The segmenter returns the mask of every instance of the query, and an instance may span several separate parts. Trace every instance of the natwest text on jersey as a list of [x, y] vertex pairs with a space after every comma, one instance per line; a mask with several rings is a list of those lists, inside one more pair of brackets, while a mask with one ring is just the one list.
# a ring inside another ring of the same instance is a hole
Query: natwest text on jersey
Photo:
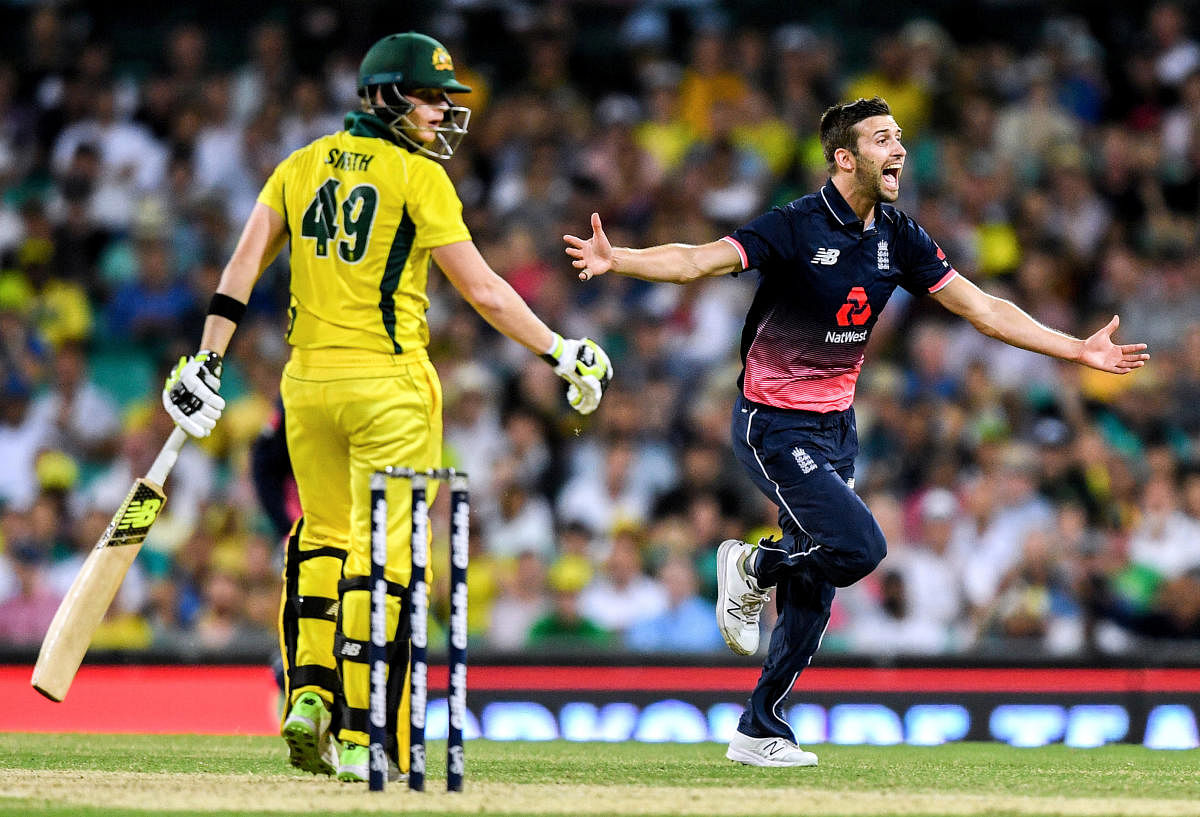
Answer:
[[867, 339], [868, 331], [866, 328], [861, 330], [827, 331], [825, 338], [825, 342], [830, 343], [853, 343], [863, 341]]

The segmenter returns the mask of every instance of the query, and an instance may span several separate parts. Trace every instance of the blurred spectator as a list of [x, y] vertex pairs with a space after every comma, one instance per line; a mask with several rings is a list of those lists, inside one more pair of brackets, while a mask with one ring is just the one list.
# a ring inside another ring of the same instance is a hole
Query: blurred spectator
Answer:
[[177, 335], [178, 328], [192, 308], [193, 295], [187, 285], [177, 278], [171, 266], [171, 257], [158, 221], [142, 225], [144, 232], [136, 236], [136, 278], [118, 287], [107, 309], [105, 338], [112, 342], [136, 343], [146, 348], [161, 350]]
[[469, 362], [450, 370], [442, 380], [445, 404], [444, 421], [444, 441], [448, 460], [471, 477], [472, 502], [482, 511], [493, 506], [495, 500], [494, 471], [505, 445], [498, 409], [492, 397], [498, 384], [497, 379], [479, 363]]
[[1052, 220], [1049, 228], [1078, 259], [1090, 259], [1109, 228], [1111, 217], [1104, 201], [1093, 188], [1084, 165], [1084, 155], [1078, 147], [1065, 145], [1053, 151], [1049, 158], [1049, 170], [1052, 195]]
[[214, 567], [203, 580], [202, 589], [204, 609], [195, 624], [195, 635], [198, 645], [204, 649], [216, 652], [229, 649], [235, 645], [243, 649], [255, 643], [262, 645], [274, 636], [272, 632], [259, 629], [246, 615], [245, 602], [245, 588], [243, 577], [226, 567]]
[[41, 642], [57, 609], [61, 596], [53, 590], [46, 578], [45, 570], [46, 556], [33, 544], [18, 542], [12, 544], [8, 560], [8, 566], [15, 580], [16, 592], [6, 600], [0, 603], [0, 642], [18, 646], [35, 646]]
[[930, 119], [932, 101], [928, 89], [911, 74], [914, 65], [910, 43], [896, 34], [889, 34], [877, 39], [872, 50], [874, 62], [872, 70], [849, 81], [843, 96], [849, 100], [879, 96], [887, 100], [898, 123], [902, 123], [905, 139], [915, 141], [920, 138]]
[[[795, 24], [786, 24], [773, 29], [772, 46], [777, 56], [775, 95], [781, 106], [781, 116], [796, 133], [802, 136], [814, 137], [819, 119], [824, 110], [836, 102], [835, 55], [833, 45], [811, 28]], [[813, 139], [818, 157], [820, 153], [819, 143]], [[823, 168], [823, 162], [819, 157], [814, 164]], [[811, 186], [804, 184], [806, 190]]]
[[661, 615], [667, 609], [669, 602], [668, 592], [662, 584], [646, 574], [640, 550], [642, 531], [626, 524], [613, 533], [611, 547], [602, 571], [582, 590], [579, 599], [579, 610], [582, 615], [609, 631], [624, 635], [636, 622]]
[[95, 300], [100, 293], [97, 265], [104, 249], [112, 238], [112, 233], [92, 216], [94, 181], [86, 172], [75, 170], [67, 173], [61, 184], [58, 221], [53, 230], [54, 262], [60, 278], [83, 286], [88, 294]]
[[1198, 59], [1196, 66], [1181, 82], [1178, 103], [1166, 112], [1162, 127], [1162, 137], [1163, 159], [1177, 166], [1187, 162], [1197, 141], [1200, 137], [1200, 52], [1197, 53]]
[[646, 86], [643, 102], [647, 116], [634, 126], [633, 135], [638, 146], [653, 158], [657, 166], [655, 174], [659, 177], [675, 172], [699, 141], [698, 131], [684, 117], [681, 112], [679, 89], [681, 71], [676, 64], [660, 61], [650, 66], [643, 77]]
[[1000, 156], [1006, 165], [1018, 173], [1019, 181], [1034, 182], [1055, 147], [1078, 144], [1079, 126], [1054, 99], [1054, 90], [1049, 66], [1038, 63], [1032, 67], [1027, 96], [1004, 107], [1001, 111], [997, 125], [996, 143]]
[[486, 643], [490, 648], [500, 651], [513, 651], [521, 649], [528, 643], [532, 626], [548, 613], [550, 604], [546, 586], [546, 570], [541, 558], [530, 550], [518, 555], [509, 565], [509, 569], [502, 576], [500, 593], [492, 606], [486, 631]]
[[1129, 562], [1149, 569], [1165, 580], [1175, 579], [1191, 570], [1200, 568], [1200, 520], [1187, 515], [1180, 507], [1178, 489], [1173, 480], [1165, 476], [1153, 476], [1142, 490], [1141, 520], [1131, 532], [1128, 547]]
[[92, 330], [93, 314], [84, 281], [69, 280], [56, 273], [58, 269], [52, 226], [41, 203], [31, 201], [23, 205], [21, 214], [24, 222], [26, 237], [18, 249], [16, 260], [20, 272], [28, 286], [30, 317], [41, 338], [52, 346], [67, 342], [75, 342], [87, 340]]
[[1066, 554], [1052, 542], [1048, 531], [1032, 530], [1023, 539], [1020, 561], [1000, 580], [994, 603], [982, 620], [981, 641], [997, 636], [1008, 641], [1033, 643], [1053, 654], [1060, 655], [1078, 651], [1082, 645], [1081, 610], [1073, 598], [1065, 561]]
[[1200, 68], [1200, 45], [1190, 36], [1188, 16], [1180, 3], [1168, 1], [1157, 3], [1150, 8], [1148, 23], [1154, 54], [1155, 76], [1164, 87], [1175, 88], [1189, 75]]
[[[904, 587], [892, 589], [895, 594], [904, 593], [905, 617], [912, 619], [914, 629], [920, 624], [924, 629], [926, 641], [920, 652], [940, 653], [960, 649], [971, 640], [963, 630], [966, 607], [962, 576], [963, 564], [956, 561], [950, 550], [951, 537], [959, 514], [958, 499], [946, 488], [933, 488], [924, 493], [919, 502], [917, 538], [902, 549], [889, 548], [888, 564], [901, 580]], [[901, 600], [894, 595], [892, 603], [899, 606]]]
[[634, 459], [637, 448], [628, 440], [621, 437], [611, 439], [603, 454], [603, 462], [601, 468], [577, 474], [566, 483], [558, 494], [556, 510], [564, 521], [584, 523], [594, 534], [609, 534], [620, 524], [642, 524], [646, 519], [651, 499], [644, 491], [638, 490], [634, 472]]
[[37, 494], [37, 483], [35, 466], [37, 457], [43, 448], [51, 444], [54, 432], [54, 416], [47, 406], [33, 404], [30, 385], [17, 375], [9, 374], [6, 380], [0, 384], [0, 461], [5, 465], [0, 471], [0, 502], [19, 510], [29, 510]]
[[782, 177], [795, 159], [797, 147], [795, 135], [787, 123], [779, 117], [767, 94], [759, 88], [750, 88], [738, 103], [722, 111], [723, 122], [721, 130], [727, 133], [732, 143], [757, 162], [768, 175], [775, 179]]
[[33, 411], [52, 418], [53, 428], [50, 444], [77, 459], [94, 462], [109, 458], [116, 452], [120, 425], [119, 409], [113, 398], [89, 378], [85, 348], [76, 342], [61, 345], [55, 352], [51, 366], [53, 387], [35, 400]]
[[[285, 26], [273, 20], [268, 20], [259, 24], [253, 31], [250, 41], [250, 60], [235, 72], [232, 79], [231, 95], [234, 117], [242, 123], [260, 115], [268, 102], [277, 102], [292, 98], [292, 94], [297, 91], [292, 79], [292, 66], [289, 37]], [[297, 108], [305, 104], [297, 93]], [[330, 131], [321, 131], [321, 136]]]
[[115, 89], [109, 84], [89, 95], [89, 118], [65, 127], [54, 146], [51, 159], [53, 170], [59, 174], [67, 173], [80, 146], [89, 145], [96, 150], [99, 161], [99, 170], [92, 198], [92, 214], [98, 223], [109, 229], [122, 230], [131, 224], [138, 195], [159, 188], [165, 175], [167, 152], [142, 126], [123, 120], [118, 112]]
[[718, 107], [736, 104], [745, 95], [747, 88], [745, 80], [729, 66], [729, 52], [725, 38], [725, 31], [714, 25], [702, 27], [694, 33], [690, 46], [690, 59], [683, 73], [679, 88], [679, 107], [685, 120], [695, 133], [708, 137], [714, 130], [713, 114]]
[[503, 460], [498, 462], [493, 473], [496, 494], [494, 512], [486, 518], [486, 551], [494, 557], [512, 558], [526, 552], [532, 552], [543, 560], [550, 561], [555, 553], [554, 519], [551, 507], [548, 501], [516, 473], [516, 469], [511, 461]]
[[627, 630], [625, 642], [628, 647], [639, 652], [672, 652], [685, 653], [718, 651], [723, 648], [723, 640], [716, 625], [711, 602], [698, 595], [698, 579], [695, 568], [690, 561], [680, 556], [673, 556], [663, 563], [658, 572], [658, 581], [667, 593], [667, 607], [661, 613], [638, 618]]
[[525, 646], [529, 649], [547, 650], [578, 651], [608, 646], [612, 641], [612, 634], [582, 614], [580, 607], [580, 593], [586, 581], [586, 573], [579, 570], [577, 565], [571, 560], [562, 560], [552, 566], [548, 576], [551, 599], [550, 611], [531, 625]]
[[1032, 449], [1021, 445], [1010, 445], [1005, 450], [994, 482], [987, 486], [978, 486], [977, 490], [995, 491], [995, 505], [979, 537], [975, 551], [968, 562], [964, 579], [968, 598], [975, 607], [987, 607], [995, 597], [1001, 582], [1013, 567], [1020, 562], [1023, 544], [1032, 531], [1046, 528], [1052, 518], [1050, 504], [1036, 492], [1036, 457]]

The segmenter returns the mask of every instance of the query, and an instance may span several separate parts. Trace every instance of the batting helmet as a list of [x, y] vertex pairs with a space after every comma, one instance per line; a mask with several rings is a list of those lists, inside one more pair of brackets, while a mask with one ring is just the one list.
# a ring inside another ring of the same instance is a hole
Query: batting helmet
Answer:
[[[432, 37], [415, 32], [388, 35], [375, 43], [364, 56], [359, 68], [359, 91], [365, 109], [382, 119], [396, 136], [420, 153], [439, 159], [450, 158], [466, 133], [470, 109], [453, 104], [447, 94], [471, 92], [471, 88], [457, 81], [449, 51]], [[418, 127], [407, 117], [417, 105], [405, 95], [419, 89], [441, 90], [445, 114], [442, 123], [433, 129], [435, 136], [433, 141], [425, 142], [415, 136]]]

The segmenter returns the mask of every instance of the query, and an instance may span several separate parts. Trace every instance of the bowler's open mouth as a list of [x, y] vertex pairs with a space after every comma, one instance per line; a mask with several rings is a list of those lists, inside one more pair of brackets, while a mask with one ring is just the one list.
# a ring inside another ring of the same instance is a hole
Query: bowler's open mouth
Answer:
[[885, 167], [882, 172], [882, 176], [883, 186], [890, 190], [898, 190], [899, 184], [899, 180], [902, 170], [902, 165], [899, 163], [894, 163]]

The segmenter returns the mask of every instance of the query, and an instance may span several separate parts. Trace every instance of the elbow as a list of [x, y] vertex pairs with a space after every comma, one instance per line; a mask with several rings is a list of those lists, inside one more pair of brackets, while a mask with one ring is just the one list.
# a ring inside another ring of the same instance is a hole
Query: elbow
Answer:
[[978, 316], [969, 316], [967, 319], [974, 327], [979, 332], [987, 337], [996, 338], [1001, 338], [1001, 333], [997, 326], [991, 321], [987, 315], [982, 315]]
[[493, 314], [502, 310], [505, 304], [504, 294], [501, 287], [494, 286], [490, 281], [474, 287], [468, 292], [463, 293], [464, 297], [476, 311], [484, 315]]
[[680, 265], [677, 269], [675, 275], [671, 280], [675, 283], [682, 284], [687, 284], [698, 280], [712, 274], [710, 270], [705, 267], [694, 257], [689, 257], [685, 263]]

